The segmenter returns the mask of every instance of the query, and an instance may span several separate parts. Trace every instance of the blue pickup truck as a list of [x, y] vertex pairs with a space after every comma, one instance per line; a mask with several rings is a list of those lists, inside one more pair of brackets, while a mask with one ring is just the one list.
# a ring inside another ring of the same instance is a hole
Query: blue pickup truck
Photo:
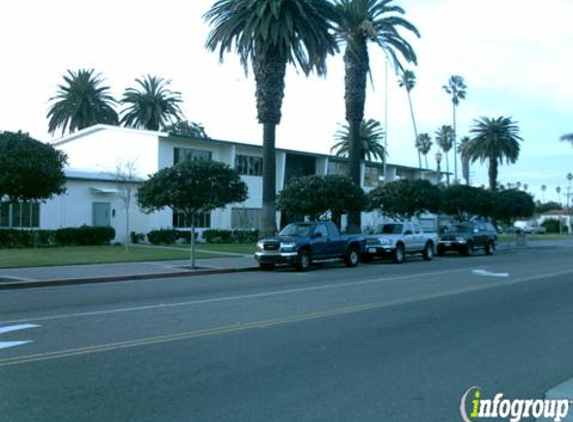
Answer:
[[297, 270], [306, 271], [315, 263], [337, 260], [343, 260], [347, 266], [352, 267], [357, 266], [365, 247], [365, 238], [362, 234], [346, 235], [340, 234], [336, 225], [331, 222], [301, 222], [287, 225], [277, 236], [262, 239], [258, 242], [255, 257], [262, 269], [269, 270], [273, 269], [276, 264], [283, 264], [294, 265]]

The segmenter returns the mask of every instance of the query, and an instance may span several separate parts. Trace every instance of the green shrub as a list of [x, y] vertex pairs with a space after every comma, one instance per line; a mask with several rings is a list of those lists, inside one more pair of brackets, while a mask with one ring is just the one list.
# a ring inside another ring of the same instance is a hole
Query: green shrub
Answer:
[[65, 246], [96, 246], [109, 244], [115, 237], [115, 230], [111, 227], [93, 227], [84, 225], [80, 227], [73, 227], [58, 229], [55, 234], [55, 241], [58, 245]]
[[232, 236], [233, 242], [238, 243], [256, 243], [259, 238], [259, 232], [256, 228], [252, 230], [233, 230]]
[[[555, 219], [547, 219], [541, 223], [541, 226], [546, 228], [548, 234], [549, 233], [559, 233], [560, 231], [559, 224], [559, 220]], [[566, 232], [567, 231], [567, 227], [566, 225], [562, 225], [562, 229], [561, 227], [562, 232]]]
[[204, 240], [208, 243], [230, 243], [232, 238], [232, 230], [212, 229], [204, 230], [202, 234]]
[[0, 248], [23, 248], [36, 247], [59, 246], [67, 246], [76, 245], [80, 246], [109, 244], [115, 237], [115, 230], [110, 227], [95, 227], [84, 226], [80, 227], [72, 227], [55, 230], [39, 230], [17, 229], [0, 229]]
[[149, 242], [154, 245], [169, 244], [173, 244], [178, 239], [178, 235], [176, 230], [168, 229], [161, 229], [157, 230], [153, 230], [148, 233], [147, 236]]
[[134, 244], [136, 244], [144, 242], [145, 238], [145, 234], [143, 233], [132, 232], [130, 234], [131, 243]]

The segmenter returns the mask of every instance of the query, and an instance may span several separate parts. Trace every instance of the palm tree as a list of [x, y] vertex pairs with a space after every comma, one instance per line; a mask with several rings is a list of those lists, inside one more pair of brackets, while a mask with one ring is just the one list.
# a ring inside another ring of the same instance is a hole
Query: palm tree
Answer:
[[[411, 90], [415, 87], [416, 81], [416, 77], [414, 72], [410, 70], [404, 70], [401, 74], [399, 81], [399, 86], [406, 89], [411, 117], [415, 136], [415, 141], [417, 144], [418, 138], [417, 126], [416, 124], [411, 97]], [[421, 152], [417, 147], [418, 153], [419, 165], [420, 169], [422, 167], [421, 158]]]
[[[379, 121], [373, 119], [363, 120], [360, 128], [361, 148], [361, 152], [360, 156], [362, 160], [385, 159], [385, 150], [382, 143], [385, 136], [384, 132]], [[334, 151], [337, 156], [348, 156], [350, 148], [350, 136], [348, 124], [342, 126], [335, 134], [335, 140], [338, 142], [331, 148], [331, 152]]]
[[171, 82], [160, 77], [148, 75], [141, 79], [135, 79], [138, 88], [127, 88], [124, 92], [121, 102], [125, 107], [122, 112], [121, 123], [128, 127], [138, 128], [156, 131], [170, 123], [181, 119], [181, 110], [178, 104], [182, 102], [180, 93], [167, 88]]
[[562, 187], [558, 186], [556, 187], [556, 191], [558, 195], [558, 200], [561, 205], [561, 188]]
[[543, 202], [545, 203], [545, 194], [547, 187], [546, 185], [541, 185], [542, 197]]
[[428, 169], [428, 162], [427, 155], [430, 151], [432, 146], [431, 136], [427, 133], [420, 133], [417, 138], [416, 146], [420, 154], [424, 155], [426, 169]]
[[467, 153], [467, 147], [470, 141], [470, 139], [467, 135], [460, 140], [459, 149], [462, 167], [462, 177], [464, 178], [466, 185], [470, 185], [470, 159]]
[[436, 131], [435, 136], [436, 141], [437, 145], [441, 148], [444, 153], [446, 160], [446, 168], [447, 184], [450, 185], [449, 162], [449, 152], [454, 144], [455, 133], [452, 127], [448, 125], [443, 125]]
[[519, 129], [518, 124], [509, 117], [501, 116], [497, 118], [492, 118], [482, 117], [474, 121], [474, 126], [469, 131], [474, 135], [467, 148], [467, 152], [472, 162], [474, 162], [479, 159], [483, 163], [486, 159], [489, 163], [488, 176], [490, 189], [495, 190], [497, 185], [498, 167], [505, 158], [507, 164], [516, 162], [520, 151], [520, 146], [519, 142], [523, 140], [519, 135]]
[[327, 0], [218, 0], [204, 16], [212, 28], [206, 43], [207, 50], [213, 51], [218, 50], [221, 62], [226, 52], [235, 49], [246, 72], [250, 61], [255, 78], [258, 122], [263, 125], [263, 210], [262, 235], [276, 232], [276, 163], [275, 148], [276, 126], [280, 123], [285, 84], [285, 76], [287, 64], [292, 64], [301, 69], [307, 75], [314, 70], [320, 77], [326, 73], [326, 58], [328, 54], [334, 54], [337, 49], [330, 22], [334, 19], [334, 9]]
[[569, 133], [562, 135], [560, 138], [561, 141], [565, 142], [569, 142], [573, 147], [573, 133]]
[[450, 95], [451, 95], [453, 107], [453, 118], [454, 140], [454, 177], [457, 182], [457, 151], [455, 139], [457, 130], [456, 113], [456, 109], [459, 104], [460, 100], [465, 99], [467, 86], [465, 84], [464, 77], [457, 75], [453, 75], [448, 79], [448, 84], [443, 86], [443, 89]]
[[193, 138], [210, 139], [210, 137], [207, 133], [203, 125], [199, 123], [194, 122], [187, 120], [178, 120], [178, 121], [169, 125], [164, 126], [162, 129], [172, 135], [189, 137]]
[[[400, 7], [393, 4], [393, 0], [335, 0], [335, 8], [337, 12], [336, 31], [339, 41], [345, 45], [344, 59], [345, 67], [345, 97], [346, 119], [349, 125], [350, 141], [349, 159], [351, 178], [360, 187], [360, 126], [364, 116], [366, 92], [366, 81], [370, 68], [368, 49], [368, 42], [372, 41], [382, 48], [398, 70], [402, 68], [398, 58], [398, 54], [408, 62], [416, 63], [417, 59], [413, 48], [399, 33], [398, 29], [404, 29], [413, 33], [419, 37], [419, 33], [415, 26], [400, 16], [406, 12]], [[361, 223], [361, 216], [359, 212], [349, 214], [349, 231], [360, 231]]]
[[58, 85], [58, 90], [55, 96], [51, 97], [49, 101], [53, 102], [48, 111], [47, 116], [49, 120], [48, 133], [54, 135], [58, 128], [62, 128], [62, 136], [66, 130], [70, 133], [99, 123], [114, 125], [118, 125], [118, 115], [114, 108], [116, 101], [109, 92], [110, 87], [101, 85], [104, 80], [99, 73], [95, 73], [94, 69], [81, 69], [77, 71], [68, 70], [64, 78], [64, 84]]

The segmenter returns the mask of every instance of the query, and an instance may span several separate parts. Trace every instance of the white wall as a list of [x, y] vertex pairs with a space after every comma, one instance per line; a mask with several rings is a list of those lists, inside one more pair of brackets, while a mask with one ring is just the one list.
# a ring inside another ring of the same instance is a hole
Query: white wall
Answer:
[[119, 163], [134, 162], [137, 177], [145, 178], [158, 170], [158, 137], [155, 132], [141, 131], [103, 126], [97, 126], [85, 130], [84, 134], [80, 136], [76, 134], [56, 142], [54, 146], [68, 154], [68, 167], [88, 171], [114, 173]]

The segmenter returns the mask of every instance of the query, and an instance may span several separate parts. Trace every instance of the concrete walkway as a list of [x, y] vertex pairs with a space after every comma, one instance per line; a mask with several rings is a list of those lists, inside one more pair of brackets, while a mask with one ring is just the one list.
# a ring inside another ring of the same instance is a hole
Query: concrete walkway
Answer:
[[184, 277], [196, 275], [213, 274], [253, 270], [259, 268], [257, 263], [252, 256], [242, 257], [207, 259], [198, 259], [196, 263], [197, 269], [190, 269], [190, 260], [139, 262], [101, 264], [16, 268], [0, 269], [0, 289], [14, 288], [37, 287], [48, 285], [61, 285], [82, 283], [174, 277]]

